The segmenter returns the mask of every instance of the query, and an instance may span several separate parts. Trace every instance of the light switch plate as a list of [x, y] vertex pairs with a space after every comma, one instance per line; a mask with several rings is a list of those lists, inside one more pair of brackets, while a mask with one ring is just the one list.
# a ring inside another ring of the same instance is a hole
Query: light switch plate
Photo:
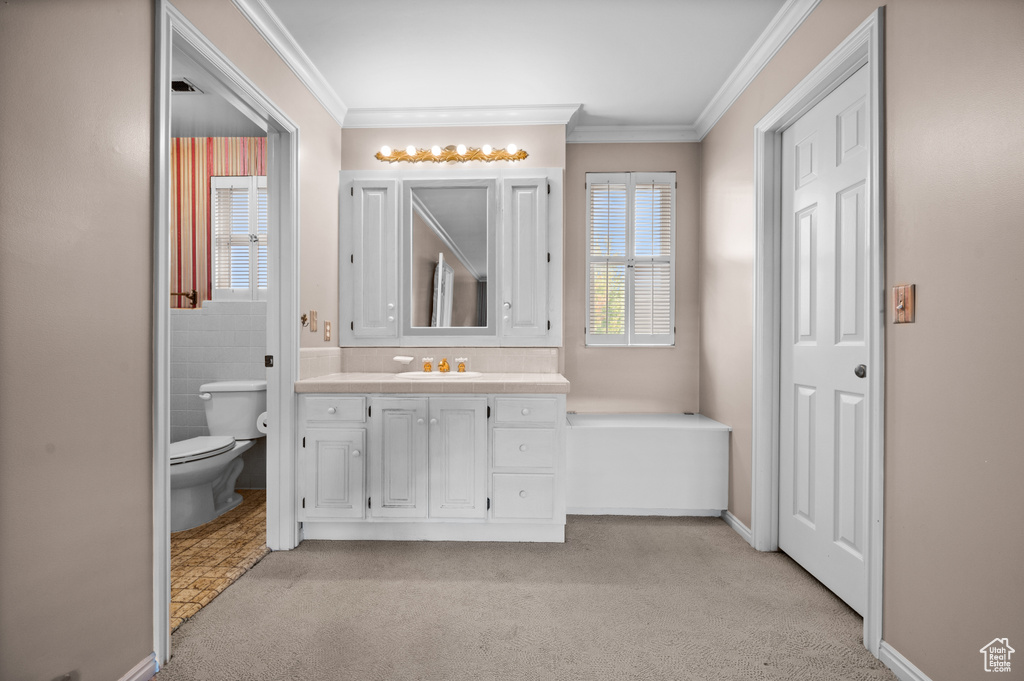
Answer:
[[324, 341], [331, 341], [331, 321], [324, 321]]
[[310, 325], [310, 332], [317, 332], [317, 310], [310, 310], [309, 316], [310, 322], [309, 327]]
[[903, 284], [901, 285], [895, 285], [892, 290], [892, 319], [894, 324], [913, 323], [915, 314], [915, 284]]

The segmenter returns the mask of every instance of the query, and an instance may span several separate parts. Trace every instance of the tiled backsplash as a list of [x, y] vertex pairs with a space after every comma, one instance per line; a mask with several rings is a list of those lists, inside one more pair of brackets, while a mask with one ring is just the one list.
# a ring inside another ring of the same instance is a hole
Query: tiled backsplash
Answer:
[[[222, 302], [204, 301], [202, 309], [172, 309], [170, 317], [171, 333], [171, 392], [170, 396], [171, 442], [209, 434], [203, 401], [198, 397], [202, 383], [218, 380], [265, 379], [264, 357], [266, 353], [266, 320], [267, 306], [265, 302]], [[242, 457], [246, 465], [236, 485], [240, 488], [266, 488], [265, 440], [260, 439]]]
[[[414, 347], [358, 348], [349, 347], [345, 348], [304, 348], [300, 350], [300, 379], [313, 378], [343, 371], [352, 372], [396, 373], [402, 371], [421, 370], [423, 357], [434, 358], [434, 367], [443, 358], [447, 358], [454, 370], [456, 366], [455, 357], [465, 357], [468, 370], [487, 372], [516, 373], [558, 373], [558, 348], [495, 348], [491, 347], [433, 348]], [[413, 361], [407, 365], [394, 361], [393, 356], [413, 356]]]
[[[558, 348], [430, 347], [388, 347], [384, 348], [319, 348], [302, 350], [300, 364], [300, 378], [311, 378], [341, 371], [348, 372], [370, 372], [391, 373], [422, 369], [423, 357], [433, 358], [435, 367], [445, 357], [455, 370], [457, 357], [465, 357], [468, 370], [487, 372], [518, 373], [558, 373]], [[405, 366], [392, 358], [399, 355], [412, 356], [414, 361]]]
[[341, 365], [342, 349], [337, 347], [329, 347], [325, 348], [300, 348], [299, 379], [309, 378], [341, 372]]

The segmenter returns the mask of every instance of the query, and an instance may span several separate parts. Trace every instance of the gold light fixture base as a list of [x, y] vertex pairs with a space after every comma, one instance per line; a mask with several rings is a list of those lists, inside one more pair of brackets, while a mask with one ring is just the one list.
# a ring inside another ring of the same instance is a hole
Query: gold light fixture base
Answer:
[[526, 151], [519, 149], [514, 153], [510, 153], [505, 149], [493, 149], [490, 154], [485, 154], [481, 148], [467, 148], [465, 154], [459, 154], [455, 145], [450, 145], [440, 150], [440, 154], [436, 155], [429, 149], [417, 149], [415, 154], [410, 155], [405, 149], [394, 149], [390, 155], [385, 156], [379, 151], [375, 154], [375, 158], [381, 161], [392, 163], [399, 162], [432, 162], [437, 163], [478, 161], [486, 162], [501, 161], [517, 161], [526, 159], [528, 155]]

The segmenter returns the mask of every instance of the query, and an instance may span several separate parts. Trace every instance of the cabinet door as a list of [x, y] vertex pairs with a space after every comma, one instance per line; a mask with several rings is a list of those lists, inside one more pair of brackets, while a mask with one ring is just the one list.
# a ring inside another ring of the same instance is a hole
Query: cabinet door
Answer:
[[363, 518], [365, 504], [364, 471], [365, 449], [365, 430], [361, 428], [308, 428], [304, 440], [304, 489], [302, 518]]
[[351, 240], [351, 253], [341, 253], [343, 268], [347, 259], [352, 271], [351, 286], [353, 306], [350, 331], [354, 338], [398, 338], [398, 273], [397, 269], [398, 237], [397, 183], [393, 180], [374, 181], [353, 181], [351, 196], [352, 219]]
[[548, 335], [549, 320], [548, 311], [548, 272], [547, 179], [507, 179], [503, 181], [502, 288], [500, 331], [503, 337], [537, 338]]
[[429, 398], [429, 441], [430, 445], [429, 464], [430, 516], [449, 518], [483, 518], [486, 514], [486, 473], [487, 457], [486, 414], [487, 401], [485, 397], [475, 398]]
[[427, 399], [374, 398], [371, 405], [370, 429], [371, 443], [371, 491], [370, 514], [375, 517], [390, 517], [413, 518], [427, 516], [428, 473], [427, 468]]

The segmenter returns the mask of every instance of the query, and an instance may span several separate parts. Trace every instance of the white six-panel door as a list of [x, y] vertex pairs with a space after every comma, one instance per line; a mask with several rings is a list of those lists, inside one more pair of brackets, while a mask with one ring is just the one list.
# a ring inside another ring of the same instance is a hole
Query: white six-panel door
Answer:
[[779, 547], [858, 612], [864, 613], [867, 595], [867, 570], [864, 558], [867, 529], [868, 378], [859, 376], [868, 360], [869, 269], [870, 257], [866, 204], [869, 189], [867, 97], [870, 76], [864, 66], [783, 133], [780, 402]]

